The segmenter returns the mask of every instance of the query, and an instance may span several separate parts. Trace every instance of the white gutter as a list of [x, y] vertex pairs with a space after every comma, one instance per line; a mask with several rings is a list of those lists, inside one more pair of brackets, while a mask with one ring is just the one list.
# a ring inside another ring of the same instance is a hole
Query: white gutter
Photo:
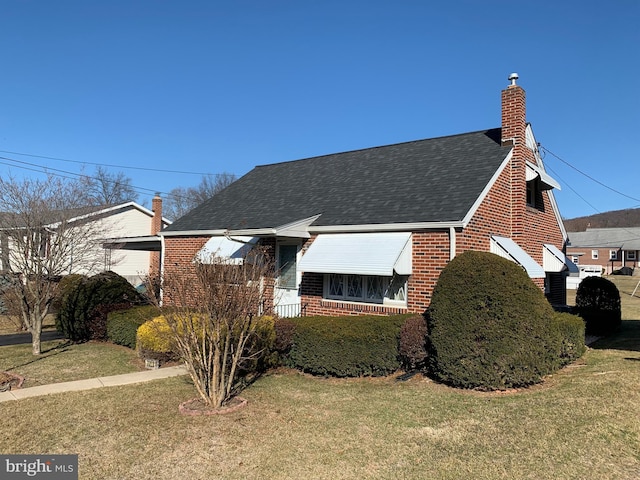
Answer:
[[336, 226], [309, 226], [309, 233], [336, 233], [340, 232], [345, 233], [370, 232], [401, 231], [430, 230], [439, 230], [453, 228], [462, 228], [465, 226], [463, 221], [452, 221], [448, 222], [421, 222], [407, 223], [385, 224], [340, 225]]

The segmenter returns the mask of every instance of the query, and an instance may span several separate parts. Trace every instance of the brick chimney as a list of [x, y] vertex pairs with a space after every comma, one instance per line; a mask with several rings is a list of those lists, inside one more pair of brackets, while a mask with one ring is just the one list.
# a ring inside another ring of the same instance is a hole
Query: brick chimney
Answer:
[[526, 206], [526, 159], [533, 160], [533, 153], [526, 146], [526, 98], [525, 91], [515, 83], [519, 77], [515, 72], [508, 76], [510, 85], [501, 92], [502, 120], [501, 141], [502, 145], [513, 149], [510, 167], [511, 185], [511, 237], [515, 240], [524, 235], [524, 230]]
[[[151, 234], [156, 235], [161, 231], [163, 223], [162, 222], [162, 199], [158, 193], [152, 198], [152, 207], [153, 215], [151, 223]], [[150, 252], [149, 276], [152, 278], [156, 277], [160, 274], [161, 252], [157, 251]]]
[[158, 234], [162, 228], [162, 199], [158, 193], [152, 198], [152, 210], [154, 214], [152, 219], [151, 230], [151, 234], [154, 235]]

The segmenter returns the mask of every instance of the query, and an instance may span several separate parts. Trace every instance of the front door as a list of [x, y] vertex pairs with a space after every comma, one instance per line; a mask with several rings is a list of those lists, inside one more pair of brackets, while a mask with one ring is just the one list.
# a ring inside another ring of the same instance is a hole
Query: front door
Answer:
[[300, 304], [299, 287], [301, 279], [301, 275], [297, 272], [297, 259], [300, 248], [300, 242], [286, 241], [278, 241], [276, 248], [277, 264], [277, 269], [276, 284], [274, 294], [274, 303], [276, 314], [282, 317], [292, 317], [300, 315]]

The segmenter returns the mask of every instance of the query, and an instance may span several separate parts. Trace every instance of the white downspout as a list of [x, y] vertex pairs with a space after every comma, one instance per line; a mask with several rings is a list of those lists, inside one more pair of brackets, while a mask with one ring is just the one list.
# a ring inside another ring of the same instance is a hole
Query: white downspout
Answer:
[[455, 227], [450, 227], [449, 229], [450, 245], [450, 252], [449, 259], [450, 261], [454, 259], [456, 255], [456, 234]]
[[160, 235], [161, 246], [160, 259], [160, 275], [159, 298], [159, 303], [162, 308], [163, 305], [163, 290], [165, 263], [165, 239], [163, 235]]

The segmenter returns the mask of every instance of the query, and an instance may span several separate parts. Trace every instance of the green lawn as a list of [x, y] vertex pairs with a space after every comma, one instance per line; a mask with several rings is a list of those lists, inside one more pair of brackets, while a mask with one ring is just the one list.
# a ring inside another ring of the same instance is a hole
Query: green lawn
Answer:
[[502, 393], [482, 393], [456, 390], [435, 383], [419, 375], [402, 382], [396, 378], [322, 379], [283, 370], [264, 376], [242, 394], [250, 404], [231, 415], [189, 418], [178, 414], [178, 404], [197, 395], [186, 376], [132, 386], [109, 388], [0, 403], [0, 416], [3, 420], [0, 453], [79, 453], [81, 479], [370, 479], [640, 479], [640, 303], [623, 292], [624, 324], [618, 335], [596, 342], [580, 361], [547, 379], [543, 384], [524, 390]]

